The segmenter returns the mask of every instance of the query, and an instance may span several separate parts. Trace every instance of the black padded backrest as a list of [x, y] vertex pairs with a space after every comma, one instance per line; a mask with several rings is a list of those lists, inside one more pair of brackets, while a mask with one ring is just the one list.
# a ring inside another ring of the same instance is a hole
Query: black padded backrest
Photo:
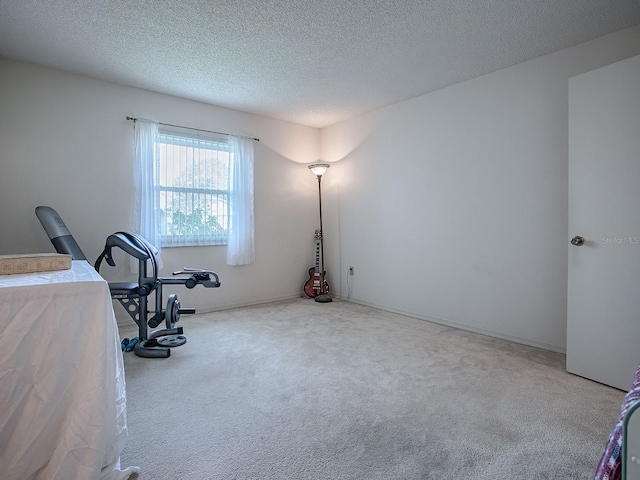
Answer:
[[39, 206], [34, 210], [43, 227], [54, 247], [58, 253], [70, 254], [74, 260], [87, 260], [87, 259], [61, 218], [53, 208], [46, 206]]

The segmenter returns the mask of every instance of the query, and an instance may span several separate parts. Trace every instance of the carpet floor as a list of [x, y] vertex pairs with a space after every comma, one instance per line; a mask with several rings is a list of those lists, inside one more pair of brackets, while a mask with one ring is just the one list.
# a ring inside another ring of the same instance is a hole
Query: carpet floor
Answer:
[[[188, 343], [173, 350], [169, 359], [148, 359], [125, 353], [129, 440], [121, 456], [123, 467], [139, 465], [141, 480], [234, 479], [312, 480], [316, 479], [373, 480], [408, 479], [487, 480], [592, 480], [598, 460], [618, 415], [624, 392], [566, 373], [564, 355], [533, 348], [347, 302], [323, 304], [302, 299], [181, 317]], [[137, 335], [133, 322], [131, 329], [120, 327], [121, 337]]]

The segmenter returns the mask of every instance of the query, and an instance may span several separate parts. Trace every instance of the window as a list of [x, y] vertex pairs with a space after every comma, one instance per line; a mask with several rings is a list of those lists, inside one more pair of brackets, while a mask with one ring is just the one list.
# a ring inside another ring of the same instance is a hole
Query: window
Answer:
[[162, 246], [217, 245], [227, 244], [227, 265], [247, 265], [255, 261], [254, 230], [254, 152], [253, 142], [259, 139], [228, 134], [223, 134], [225, 139], [201, 137], [194, 129], [183, 127], [189, 132], [159, 130], [159, 123], [146, 119], [139, 118], [134, 120], [135, 132], [133, 173], [134, 177], [134, 195], [132, 207], [132, 222], [134, 229], [158, 249], [158, 264], [162, 265]]
[[160, 243], [162, 247], [204, 245], [227, 245], [229, 230], [230, 186], [230, 157], [227, 139], [204, 138], [196, 135], [160, 130], [155, 145], [156, 150], [153, 174], [159, 209], [156, 213], [160, 236]]

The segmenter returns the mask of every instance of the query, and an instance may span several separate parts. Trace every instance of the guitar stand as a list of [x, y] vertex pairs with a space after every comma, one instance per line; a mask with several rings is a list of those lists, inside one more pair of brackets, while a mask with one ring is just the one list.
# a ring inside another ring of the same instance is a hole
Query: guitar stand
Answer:
[[[103, 259], [111, 266], [116, 266], [112, 254], [112, 248], [117, 247], [138, 260], [138, 283], [109, 283], [111, 297], [119, 302], [138, 326], [139, 341], [135, 344], [134, 353], [140, 357], [155, 358], [166, 358], [170, 356], [171, 349], [185, 344], [187, 340], [183, 335], [183, 327], [176, 326], [181, 314], [194, 314], [197, 310], [190, 308], [182, 308], [176, 294], [169, 294], [165, 309], [163, 305], [163, 285], [184, 285], [188, 290], [202, 284], [205, 288], [218, 288], [220, 284], [218, 275], [214, 271], [188, 268], [173, 273], [173, 277], [157, 277], [157, 252], [153, 246], [140, 236], [129, 232], [117, 232], [108, 237], [103, 251], [96, 261], [94, 267], [98, 272]], [[155, 293], [155, 308], [152, 312], [148, 310], [149, 295]], [[147, 265], [150, 261], [152, 266], [152, 275], [148, 275]], [[163, 322], [166, 328], [155, 329]], [[156, 330], [149, 332], [148, 327]], [[147, 320], [149, 313], [153, 315]]]

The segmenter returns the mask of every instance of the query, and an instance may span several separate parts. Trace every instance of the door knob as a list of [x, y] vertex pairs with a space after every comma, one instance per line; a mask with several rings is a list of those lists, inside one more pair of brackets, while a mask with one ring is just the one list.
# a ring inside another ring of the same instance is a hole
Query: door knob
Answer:
[[585, 239], [581, 236], [574, 236], [571, 240], [571, 244], [575, 246], [580, 246], [584, 245], [585, 241]]

